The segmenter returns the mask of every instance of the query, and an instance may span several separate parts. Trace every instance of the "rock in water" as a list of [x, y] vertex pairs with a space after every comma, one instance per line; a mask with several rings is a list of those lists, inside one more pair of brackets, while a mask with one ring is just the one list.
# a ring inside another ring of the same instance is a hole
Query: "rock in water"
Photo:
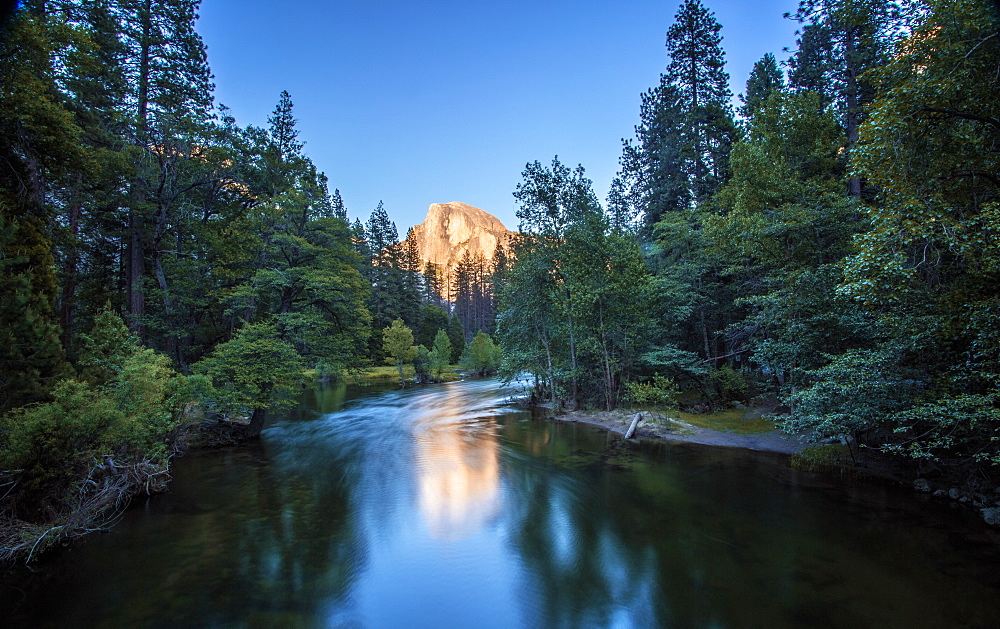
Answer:
[[474, 256], [481, 253], [487, 262], [492, 260], [499, 246], [508, 247], [513, 234], [494, 216], [483, 210], [461, 202], [432, 203], [423, 222], [413, 228], [412, 238], [416, 239], [419, 258], [425, 266], [429, 261], [439, 266], [445, 285], [452, 276], [454, 268], [467, 252]]

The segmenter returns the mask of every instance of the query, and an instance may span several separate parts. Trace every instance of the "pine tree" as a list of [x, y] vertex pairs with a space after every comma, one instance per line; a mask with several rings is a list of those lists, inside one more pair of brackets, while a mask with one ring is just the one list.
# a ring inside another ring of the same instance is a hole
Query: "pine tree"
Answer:
[[693, 201], [699, 203], [707, 199], [727, 179], [729, 149], [736, 133], [730, 110], [731, 94], [728, 87], [729, 77], [724, 69], [725, 61], [721, 43], [721, 26], [715, 19], [714, 14], [703, 6], [699, 0], [685, 0], [667, 34], [667, 50], [671, 60], [666, 73], [678, 89], [681, 103], [686, 115], [685, 128], [682, 132], [682, 170], [687, 177]]
[[[871, 85], [864, 78], [865, 72], [886, 62], [890, 43], [905, 18], [893, 0], [801, 0], [793, 18], [805, 24], [800, 38], [798, 50], [791, 60], [790, 84], [799, 89], [809, 89], [817, 91], [831, 101], [840, 115], [845, 130], [848, 157], [859, 138], [859, 129], [866, 113], [867, 106], [874, 96]], [[857, 200], [862, 197], [862, 180], [852, 176], [848, 182], [848, 195]]]
[[339, 189], [335, 189], [332, 198], [332, 203], [333, 215], [341, 220], [348, 221], [348, 217], [346, 207], [344, 203]]
[[731, 98], [721, 42], [721, 28], [713, 14], [697, 0], [684, 0], [667, 34], [666, 44], [669, 62], [658, 87], [644, 94], [640, 111], [640, 123], [636, 128], [636, 144], [626, 143], [622, 163], [629, 179], [635, 182], [634, 201], [645, 214], [647, 227], [654, 225], [666, 212], [684, 210], [707, 200], [728, 177], [728, 153], [737, 133], [729, 103]]
[[740, 97], [744, 104], [740, 111], [743, 117], [749, 119], [764, 105], [770, 95], [784, 87], [784, 78], [782, 73], [778, 68], [777, 63], [773, 54], [767, 52], [762, 59], [756, 62], [747, 83], [745, 95]]
[[123, 0], [117, 11], [125, 53], [123, 61], [127, 93], [125, 115], [132, 120], [130, 135], [134, 146], [136, 171], [128, 201], [125, 276], [126, 302], [132, 328], [142, 334], [146, 311], [147, 281], [150, 269], [149, 255], [160, 250], [153, 241], [162, 234], [176, 207], [169, 195], [174, 189], [173, 177], [183, 170], [171, 162], [186, 160], [193, 153], [184, 138], [178, 137], [192, 124], [200, 124], [209, 120], [213, 86], [204, 43], [194, 27], [200, 0]]
[[0, 40], [0, 168], [0, 410], [44, 399], [66, 367], [55, 311], [57, 289], [50, 233], [51, 217], [49, 186], [55, 182], [65, 183], [65, 172], [78, 166], [82, 156], [77, 142], [81, 133], [57, 84], [53, 50], [60, 51], [59, 42], [68, 35], [64, 26], [40, 9], [21, 9], [13, 19], [8, 33]]
[[279, 101], [273, 113], [268, 119], [270, 137], [277, 155], [277, 161], [288, 162], [293, 158], [300, 155], [304, 144], [298, 141], [298, 132], [296, 128], [297, 121], [292, 113], [293, 103], [289, 93], [283, 90], [279, 96]]
[[666, 213], [683, 211], [690, 207], [692, 201], [690, 187], [682, 168], [681, 148], [685, 117], [681, 107], [678, 90], [669, 83], [666, 76], [661, 76], [661, 84], [657, 87], [649, 90], [641, 96], [640, 122], [635, 128], [635, 144], [630, 140], [624, 142], [622, 159], [622, 179], [629, 182], [626, 197], [631, 205], [642, 213], [646, 235], [651, 237], [653, 228]]

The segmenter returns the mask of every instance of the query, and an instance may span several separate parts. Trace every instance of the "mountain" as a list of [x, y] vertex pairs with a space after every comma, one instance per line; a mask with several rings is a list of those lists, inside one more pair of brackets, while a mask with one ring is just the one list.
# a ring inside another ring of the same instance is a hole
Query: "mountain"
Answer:
[[431, 261], [447, 274], [443, 277], [449, 278], [454, 268], [467, 251], [474, 255], [481, 253], [488, 260], [492, 260], [498, 245], [508, 246], [512, 233], [496, 217], [483, 210], [461, 202], [432, 203], [423, 222], [413, 228], [412, 236], [417, 242], [418, 254], [424, 264]]

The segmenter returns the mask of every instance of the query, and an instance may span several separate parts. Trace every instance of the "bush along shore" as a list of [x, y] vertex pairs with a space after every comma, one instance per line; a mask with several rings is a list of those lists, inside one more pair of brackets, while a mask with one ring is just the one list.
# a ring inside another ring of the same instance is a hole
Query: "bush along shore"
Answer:
[[117, 314], [107, 308], [95, 318], [93, 330], [79, 337], [80, 350], [76, 362], [53, 389], [49, 400], [15, 408], [0, 416], [0, 563], [30, 562], [45, 551], [113, 524], [132, 498], [167, 490], [172, 458], [190, 448], [236, 444], [259, 436], [267, 410], [290, 407], [306, 382], [307, 373], [276, 336], [272, 326], [250, 325], [199, 363], [191, 366], [192, 375], [178, 373], [167, 357], [141, 345]]

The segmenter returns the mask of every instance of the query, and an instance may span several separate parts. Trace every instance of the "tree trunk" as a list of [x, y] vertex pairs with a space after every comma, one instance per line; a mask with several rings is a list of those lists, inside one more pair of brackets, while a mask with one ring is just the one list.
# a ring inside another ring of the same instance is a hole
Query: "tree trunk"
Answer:
[[[846, 32], [845, 43], [846, 76], [847, 80], [846, 95], [847, 110], [846, 115], [847, 149], [849, 153], [859, 140], [859, 129], [862, 113], [860, 107], [858, 71], [855, 60], [860, 32], [859, 27], [849, 27]], [[848, 181], [848, 196], [857, 199], [861, 199], [861, 181], [859, 177], [853, 176]]]
[[260, 435], [264, 426], [266, 415], [266, 409], [258, 408], [253, 410], [248, 427], [249, 438], [258, 438]]
[[71, 193], [71, 200], [68, 212], [68, 223], [70, 235], [70, 242], [68, 246], [64, 268], [62, 294], [60, 302], [60, 322], [62, 329], [63, 346], [70, 349], [73, 340], [76, 308], [75, 298], [77, 277], [79, 221], [82, 210], [81, 193], [82, 175], [78, 173], [75, 177]]
[[571, 298], [567, 290], [567, 315], [569, 330], [570, 352], [571, 368], [572, 372], [571, 381], [571, 410], [578, 410], [578, 394], [577, 371], [577, 357], [573, 315]]
[[713, 367], [716, 367], [717, 362], [712, 356], [710, 341], [707, 326], [706, 316], [704, 307], [699, 309], [700, 319], [700, 325], [706, 360], [710, 360]]
[[611, 367], [610, 358], [610, 352], [608, 348], [606, 329], [603, 318], [603, 308], [601, 308], [599, 317], [602, 358], [605, 381], [606, 410], [611, 411], [614, 406], [614, 379]]
[[128, 240], [126, 248], [126, 299], [129, 318], [128, 324], [131, 330], [141, 339], [143, 338], [142, 318], [145, 313], [143, 288], [144, 266], [144, 250], [141, 231], [141, 220], [137, 215], [137, 211], [134, 207], [130, 212], [128, 228]]
[[[126, 247], [126, 301], [129, 327], [139, 338], [143, 339], [142, 317], [145, 313], [143, 288], [145, 251], [142, 235], [143, 222], [140, 215], [146, 198], [141, 175], [133, 184], [128, 222], [128, 239]], [[137, 78], [136, 135], [139, 145], [147, 149], [149, 82], [151, 70], [151, 47], [152, 27], [151, 0], [146, 0], [142, 6], [140, 16], [142, 31], [140, 46], [139, 74]]]
[[547, 338], [537, 326], [536, 331], [545, 350], [546, 354], [546, 364], [547, 372], [546, 374], [550, 391], [550, 402], [554, 405], [555, 399], [554, 372], [550, 344]]

